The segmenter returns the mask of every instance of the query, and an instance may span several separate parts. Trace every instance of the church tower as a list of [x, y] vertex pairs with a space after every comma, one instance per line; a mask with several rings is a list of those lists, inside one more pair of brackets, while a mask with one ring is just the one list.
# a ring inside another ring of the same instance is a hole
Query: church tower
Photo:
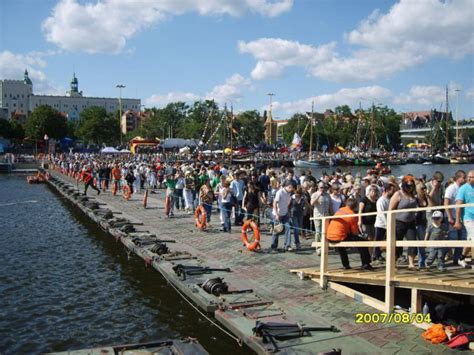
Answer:
[[75, 73], [73, 73], [73, 77], [70, 83], [70, 87], [69, 96], [74, 97], [82, 96], [82, 92], [79, 92], [78, 87], [78, 81], [75, 75]]

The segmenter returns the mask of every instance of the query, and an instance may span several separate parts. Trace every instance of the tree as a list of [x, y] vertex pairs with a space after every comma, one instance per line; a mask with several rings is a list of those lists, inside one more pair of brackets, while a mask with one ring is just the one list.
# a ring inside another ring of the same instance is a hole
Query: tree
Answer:
[[93, 143], [100, 144], [104, 143], [108, 144], [117, 143], [119, 140], [119, 122], [117, 117], [113, 114], [107, 114], [105, 108], [94, 106], [85, 109], [80, 115], [80, 119], [78, 123], [77, 135], [85, 141], [89, 143]]
[[188, 110], [187, 115], [184, 119], [182, 125], [178, 131], [179, 135], [185, 138], [190, 138], [201, 139], [206, 142], [214, 135], [214, 142], [223, 136], [220, 134], [225, 127], [221, 124], [221, 132], [217, 133], [216, 130], [223, 118], [223, 113], [219, 111], [219, 107], [214, 100], [205, 100], [203, 101], [196, 101]]
[[67, 133], [67, 129], [66, 118], [59, 112], [48, 105], [41, 105], [34, 109], [29, 116], [26, 125], [26, 134], [31, 138], [37, 140], [43, 139], [45, 133], [50, 138], [59, 139], [63, 138]]
[[22, 140], [24, 139], [25, 135], [25, 130], [23, 126], [16, 120], [12, 120], [10, 124], [11, 124], [11, 131], [10, 138], [17, 141]]
[[251, 145], [258, 144], [263, 141], [264, 137], [264, 123], [257, 110], [251, 111], [245, 111], [238, 114], [233, 123], [233, 132], [230, 134], [234, 134], [234, 141], [233, 145], [235, 146], [239, 144], [242, 145]]
[[5, 119], [0, 119], [0, 137], [9, 138], [10, 138], [12, 129], [11, 125], [9, 121]]
[[309, 119], [306, 115], [300, 113], [296, 113], [290, 118], [288, 122], [285, 126], [285, 130], [283, 132], [283, 138], [286, 144], [291, 144], [294, 134], [295, 133], [299, 133], [298, 134], [302, 139], [303, 144], [305, 147], [309, 147], [310, 138]]

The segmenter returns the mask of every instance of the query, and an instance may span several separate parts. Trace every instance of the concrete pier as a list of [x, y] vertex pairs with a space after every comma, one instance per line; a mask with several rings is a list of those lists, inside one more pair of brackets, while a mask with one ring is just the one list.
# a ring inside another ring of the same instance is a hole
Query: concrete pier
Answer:
[[[194, 216], [175, 211], [175, 218], [167, 218], [164, 213], [164, 190], [149, 194], [147, 209], [143, 207], [143, 193], [133, 194], [128, 202], [119, 195], [114, 196], [108, 191], [97, 196], [95, 191], [89, 189], [87, 202], [82, 195], [83, 185], [71, 178], [51, 170], [49, 184], [72, 202], [131, 252], [142, 258], [147, 266], [152, 267], [162, 274], [178, 292], [184, 295], [203, 311], [211, 315], [238, 339], [260, 354], [277, 351], [284, 354], [311, 353], [340, 348], [344, 354], [359, 353], [407, 354], [412, 353], [450, 353], [445, 345], [432, 345], [421, 338], [422, 330], [410, 324], [355, 324], [356, 313], [373, 313], [375, 309], [330, 290], [323, 290], [314, 282], [303, 280], [290, 273], [290, 269], [297, 269], [317, 265], [319, 258], [311, 246], [312, 240], [302, 240], [302, 251], [273, 254], [250, 252], [242, 246], [240, 227], [233, 227], [231, 234], [219, 232], [220, 225], [218, 215], [213, 213], [211, 223], [213, 227], [208, 231], [200, 231], [195, 227]], [[255, 336], [252, 330], [258, 321], [263, 322], [295, 323], [312, 327], [334, 326], [339, 331], [310, 331], [299, 337], [276, 341], [276, 345]], [[234, 293], [215, 296], [207, 293], [200, 286], [205, 280], [221, 276], [229, 286], [229, 290], [252, 290], [244, 293]], [[216, 268], [230, 268], [231, 272], [215, 271], [199, 275], [187, 275], [184, 281], [172, 269], [179, 264]], [[170, 250], [167, 254], [159, 255], [151, 250], [157, 238], [161, 240], [172, 240], [176, 243], [165, 243]], [[131, 221], [135, 231], [125, 231], [114, 225], [115, 217]], [[271, 236], [263, 232], [261, 244], [264, 249], [270, 246]], [[339, 255], [329, 255], [329, 265], [340, 265]], [[354, 268], [360, 264], [358, 256], [350, 262]]]

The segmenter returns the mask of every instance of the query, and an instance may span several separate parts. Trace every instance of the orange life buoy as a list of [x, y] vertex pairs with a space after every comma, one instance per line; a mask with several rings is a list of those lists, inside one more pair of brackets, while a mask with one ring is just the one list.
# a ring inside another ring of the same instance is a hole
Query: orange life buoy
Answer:
[[206, 212], [203, 206], [201, 205], [199, 205], [196, 210], [195, 214], [195, 218], [196, 226], [201, 230], [205, 229], [207, 225], [207, 217]]
[[125, 200], [129, 200], [131, 196], [131, 191], [129, 186], [128, 185], [124, 185], [122, 188], [122, 195]]
[[[242, 229], [242, 240], [245, 246], [246, 246], [248, 250], [252, 251], [260, 249], [260, 232], [258, 227], [254, 220], [248, 220], [243, 224]], [[247, 236], [247, 231], [249, 228], [252, 230], [254, 237], [254, 241], [250, 242]]]
[[144, 195], [143, 202], [143, 206], [146, 210], [147, 206], [148, 192], [148, 191], [146, 188]]
[[170, 198], [171, 197], [167, 196], [165, 198], [165, 215], [167, 215], [168, 217], [170, 210]]

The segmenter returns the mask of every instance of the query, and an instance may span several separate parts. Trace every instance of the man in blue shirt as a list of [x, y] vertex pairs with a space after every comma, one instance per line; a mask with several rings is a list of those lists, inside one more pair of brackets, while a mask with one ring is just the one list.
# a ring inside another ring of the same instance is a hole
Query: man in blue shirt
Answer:
[[[474, 206], [469, 206], [464, 208], [456, 208], [456, 221], [454, 227], [455, 229], [460, 230], [463, 223], [467, 231], [467, 240], [473, 242], [474, 242]], [[456, 196], [456, 204], [474, 204], [474, 170], [470, 170], [468, 173], [468, 179], [467, 183], [460, 187]], [[459, 265], [460, 265], [466, 268], [469, 267], [465, 259], [468, 253], [471, 248], [465, 247], [459, 259]], [[472, 267], [474, 268], [474, 264]]]

